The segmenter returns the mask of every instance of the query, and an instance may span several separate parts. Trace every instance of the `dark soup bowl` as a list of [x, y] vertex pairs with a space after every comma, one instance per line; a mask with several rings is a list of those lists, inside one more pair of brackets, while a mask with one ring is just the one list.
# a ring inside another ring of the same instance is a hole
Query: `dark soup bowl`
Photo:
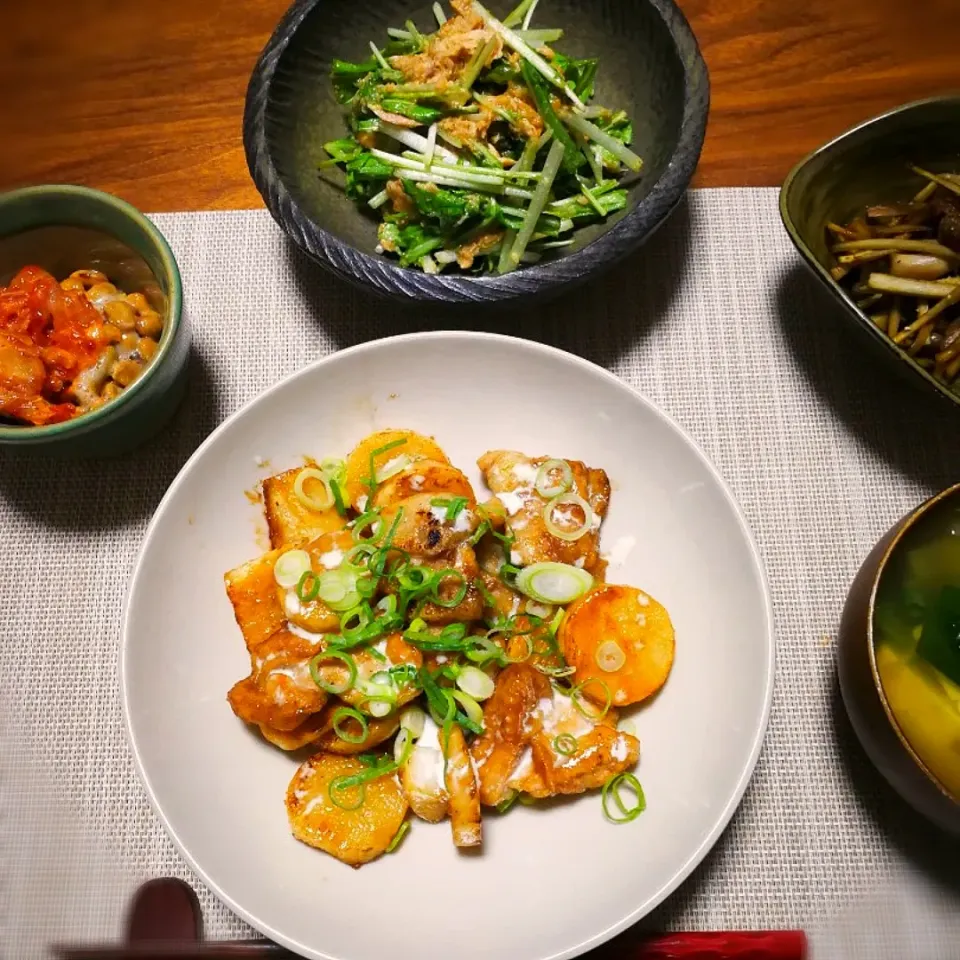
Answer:
[[960, 488], [959, 484], [935, 496], [897, 523], [878, 543], [861, 568], [851, 588], [842, 617], [838, 667], [843, 698], [856, 732], [872, 761], [889, 782], [914, 808], [948, 832], [960, 835]]
[[[330, 74], [334, 60], [371, 61], [371, 42], [384, 49], [391, 35], [413, 23], [419, 36], [438, 32], [438, 18], [433, 4], [419, 0], [385, 0], [374, 4], [350, 0], [297, 0], [282, 20], [262, 54], [249, 83], [244, 120], [244, 142], [250, 172], [273, 217], [300, 248], [333, 273], [367, 289], [401, 300], [453, 304], [484, 304], [551, 295], [598, 274], [639, 247], [664, 222], [682, 198], [697, 165], [705, 132], [709, 102], [709, 77], [695, 39], [682, 13], [672, 0], [545, 0], [537, 6], [535, 25], [564, 31], [556, 50], [573, 57], [599, 57], [595, 102], [627, 113], [633, 121], [632, 149], [643, 159], [642, 169], [623, 178], [628, 194], [622, 209], [573, 233], [573, 243], [545, 250], [536, 265], [521, 264], [514, 272], [461, 273], [453, 262], [432, 275], [378, 252], [378, 216], [363, 201], [359, 205], [346, 196], [340, 169], [318, 169], [328, 158], [323, 145], [348, 135], [344, 106], [335, 98]], [[403, 150], [381, 130], [374, 132], [379, 147]], [[490, 0], [491, 15], [506, 18], [508, 7]], [[548, 149], [544, 143], [533, 174], [541, 169]], [[421, 137], [429, 131], [426, 123], [412, 133]], [[497, 115], [510, 124], [508, 111]]]

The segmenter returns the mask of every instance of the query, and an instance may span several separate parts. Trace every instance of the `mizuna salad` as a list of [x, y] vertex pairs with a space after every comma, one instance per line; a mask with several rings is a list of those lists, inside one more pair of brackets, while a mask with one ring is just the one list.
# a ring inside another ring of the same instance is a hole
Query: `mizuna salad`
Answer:
[[642, 159], [629, 148], [634, 131], [627, 113], [592, 103], [599, 60], [568, 57], [551, 46], [564, 35], [561, 29], [531, 27], [538, 0], [525, 0], [501, 22], [475, 0], [451, 0], [451, 18], [435, 3], [436, 30], [424, 34], [413, 22], [388, 30], [389, 41], [383, 49], [371, 42], [371, 57], [361, 63], [334, 60], [331, 79], [337, 100], [348, 108], [349, 136], [324, 145], [331, 164], [345, 170], [347, 195], [381, 216], [378, 251], [398, 257], [402, 265], [434, 274], [449, 268], [465, 271], [506, 273], [573, 243], [573, 231], [627, 207], [627, 194], [619, 178], [641, 170]]
[[481, 502], [467, 477], [431, 438], [395, 429], [366, 437], [349, 456], [290, 470], [264, 481], [262, 493], [273, 550], [226, 574], [226, 587], [251, 658], [251, 674], [233, 687], [227, 697], [236, 715], [281, 749], [313, 753], [294, 773], [285, 800], [294, 837], [356, 867], [396, 848], [409, 828], [408, 812], [432, 824], [449, 818], [456, 847], [480, 847], [484, 807], [504, 813], [515, 803], [600, 790], [603, 814], [613, 822], [630, 822], [646, 807], [643, 792], [633, 772], [641, 746], [633, 731], [618, 727], [618, 709], [645, 700], [666, 682], [674, 657], [674, 632], [666, 609], [638, 588], [607, 584], [598, 541], [611, 494], [607, 475], [580, 462], [499, 450], [483, 454], [477, 462], [492, 496]]

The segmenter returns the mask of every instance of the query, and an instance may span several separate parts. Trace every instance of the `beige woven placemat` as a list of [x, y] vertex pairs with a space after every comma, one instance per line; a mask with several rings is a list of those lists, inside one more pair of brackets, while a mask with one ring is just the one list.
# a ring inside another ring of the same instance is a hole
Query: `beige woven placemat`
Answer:
[[126, 901], [138, 882], [159, 875], [183, 876], [197, 887], [211, 937], [250, 936], [250, 931], [197, 883], [168, 840], [141, 790], [122, 731], [117, 674], [121, 597], [146, 524], [166, 487], [201, 439], [230, 412], [306, 362], [357, 342], [412, 330], [471, 325], [546, 341], [602, 364], [645, 393], [690, 431], [730, 482], [758, 539], [769, 573], [778, 633], [777, 687], [766, 747], [744, 803], [715, 850], [682, 889], [650, 918], [650, 925], [710, 929], [819, 926], [833, 913], [894, 879], [904, 858], [941, 880], [960, 871], [958, 849], [915, 820], [864, 760], [843, 716], [834, 675], [834, 634], [847, 587], [870, 546], [887, 527], [925, 495], [960, 478], [957, 423], [860, 350], [843, 317], [805, 274], [781, 227], [773, 190], [697, 191], [644, 250], [605, 278], [549, 306], [492, 318], [426, 314], [370, 299], [329, 276], [294, 251], [264, 211], [156, 216], [180, 261], [195, 344], [190, 397], [163, 438], [127, 460], [113, 463], [53, 463], [0, 452], [0, 714], [2, 718], [0, 854], [3, 957], [31, 958], [52, 940], [93, 940], [118, 934]]

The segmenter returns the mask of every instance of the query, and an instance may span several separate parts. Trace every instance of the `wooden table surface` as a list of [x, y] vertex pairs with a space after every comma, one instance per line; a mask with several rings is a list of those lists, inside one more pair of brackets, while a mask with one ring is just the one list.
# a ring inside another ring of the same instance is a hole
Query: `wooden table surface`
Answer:
[[[42, 0], [5, 5], [0, 53], [0, 190], [31, 183], [75, 182], [114, 192], [147, 211], [244, 208], [262, 205], [245, 166], [240, 130], [246, 82], [258, 55], [289, 0]], [[960, 89], [960, 18], [953, 0], [680, 0], [703, 48], [712, 75], [712, 115], [696, 183], [700, 186], [777, 185], [800, 156], [857, 122], [904, 101]]]

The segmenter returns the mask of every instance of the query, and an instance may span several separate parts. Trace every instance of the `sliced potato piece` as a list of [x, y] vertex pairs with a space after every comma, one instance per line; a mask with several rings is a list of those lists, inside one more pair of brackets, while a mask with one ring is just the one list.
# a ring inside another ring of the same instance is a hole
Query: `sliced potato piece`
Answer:
[[601, 681], [609, 689], [614, 705], [621, 706], [642, 701], [660, 689], [667, 680], [673, 662], [675, 645], [674, 630], [666, 609], [649, 595], [634, 587], [605, 584], [590, 590], [569, 607], [562, 623], [559, 635], [562, 648], [568, 663], [576, 669], [575, 682], [584, 683], [583, 694], [602, 704], [605, 696], [599, 684], [586, 681]]
[[353, 450], [347, 459], [345, 483], [346, 491], [345, 500], [361, 513], [369, 504], [370, 489], [366, 482], [370, 479], [371, 457], [375, 452], [394, 443], [398, 444], [374, 457], [374, 467], [382, 478], [379, 482], [387, 482], [391, 471], [399, 472], [416, 461], [427, 460], [449, 463], [447, 456], [432, 439], [407, 430], [384, 430], [368, 436]]
[[[339, 515], [332, 504], [327, 510], [318, 511], [310, 507], [298, 498], [294, 490], [296, 479], [307, 466], [291, 469], [263, 481], [263, 501], [271, 546], [275, 548], [296, 545], [344, 528], [347, 520]], [[309, 484], [319, 484], [317, 480], [310, 480], [304, 488], [311, 494], [314, 490]]]
[[311, 658], [317, 653], [314, 644], [282, 628], [265, 642], [257, 646], [251, 655], [251, 674], [233, 686], [227, 696], [232, 709], [238, 717], [248, 723], [267, 726], [279, 731], [288, 733], [297, 729], [309, 717], [319, 712], [327, 701], [327, 694], [318, 688], [312, 678], [309, 666]]
[[[420, 494], [429, 494], [434, 498], [446, 498], [463, 497], [469, 500], [471, 506], [475, 504], [475, 498], [472, 486], [464, 473], [449, 463], [429, 460], [417, 460], [400, 473], [377, 486], [371, 506], [382, 508], [393, 506]], [[396, 448], [400, 453], [404, 448]]]
[[[384, 776], [366, 783], [363, 789], [363, 802], [354, 810], [345, 810], [335, 804], [330, 795], [330, 784], [339, 777], [355, 775], [369, 769], [357, 759], [320, 752], [300, 766], [288, 787], [286, 801], [288, 816], [293, 834], [301, 842], [321, 850], [352, 866], [359, 866], [382, 855], [402, 825], [408, 809], [407, 801], [394, 776]], [[357, 794], [355, 790], [343, 791], [343, 800], [352, 805]]]
[[[355, 755], [366, 752], [380, 745], [396, 733], [399, 727], [399, 713], [395, 711], [384, 718], [367, 717], [367, 735], [362, 741], [353, 742], [342, 739], [333, 728], [334, 713], [343, 706], [339, 701], [327, 706], [322, 715], [325, 722], [325, 727], [317, 743], [319, 749], [327, 752], [345, 756]], [[359, 736], [362, 732], [362, 727], [355, 719], [348, 717], [342, 719], [340, 726], [348, 735]]]
[[274, 565], [283, 550], [275, 550], [242, 565], [224, 575], [226, 591], [233, 607], [235, 617], [245, 640], [248, 650], [253, 650], [256, 646], [265, 641], [284, 625], [286, 618], [282, 603], [278, 597], [274, 575]]
[[445, 786], [449, 797], [449, 811], [454, 843], [458, 848], [471, 848], [482, 846], [482, 825], [479, 788], [470, 755], [466, 745], [461, 727], [454, 724], [447, 739], [446, 750]]

